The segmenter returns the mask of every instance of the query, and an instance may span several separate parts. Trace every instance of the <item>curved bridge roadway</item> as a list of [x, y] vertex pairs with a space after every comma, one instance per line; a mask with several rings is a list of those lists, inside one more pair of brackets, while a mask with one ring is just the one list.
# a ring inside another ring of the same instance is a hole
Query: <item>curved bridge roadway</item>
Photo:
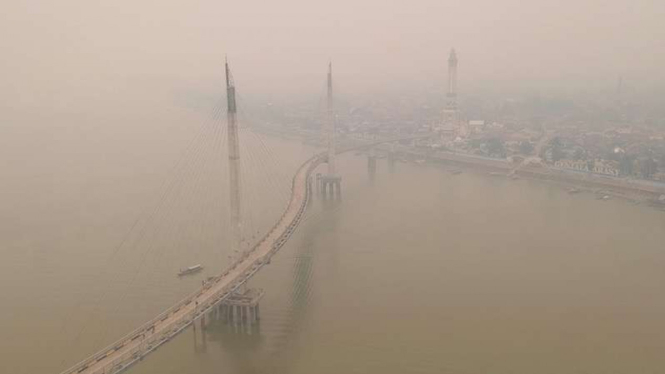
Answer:
[[[119, 373], [156, 349], [193, 323], [196, 319], [201, 318], [248, 280], [269, 261], [272, 256], [284, 245], [301, 221], [311, 195], [311, 173], [318, 166], [328, 160], [325, 154], [318, 154], [309, 159], [299, 167], [292, 181], [292, 193], [290, 201], [282, 216], [269, 232], [249, 251], [236, 261], [223, 273], [207, 282], [205, 286], [114, 343], [75, 365], [60, 374], [96, 374]], [[342, 153], [400, 140], [410, 140], [428, 137], [428, 136], [383, 140], [344, 149], [337, 152]]]

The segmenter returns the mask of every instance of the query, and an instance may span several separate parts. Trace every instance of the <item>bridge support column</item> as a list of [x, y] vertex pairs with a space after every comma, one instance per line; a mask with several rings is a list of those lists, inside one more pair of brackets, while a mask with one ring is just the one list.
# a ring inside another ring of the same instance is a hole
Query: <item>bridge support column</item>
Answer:
[[200, 320], [200, 325], [201, 329], [203, 329], [205, 328], [206, 320], [206, 314], [204, 313], [202, 313]]
[[226, 320], [228, 324], [233, 326], [235, 332], [250, 333], [253, 331], [253, 327], [259, 319], [259, 300], [264, 296], [264, 291], [260, 289], [246, 289], [241, 292], [236, 292], [223, 301], [221, 305], [229, 311], [229, 316]]
[[331, 197], [341, 197], [341, 176], [333, 176], [327, 175], [320, 177], [320, 182], [321, 192], [324, 197], [330, 196]]
[[251, 328], [252, 324], [250, 312], [250, 306], [244, 306], [243, 308], [245, 312], [245, 321], [244, 326], [245, 328], [243, 332], [249, 334], [251, 334]]
[[376, 172], [376, 156], [370, 155], [367, 160], [368, 172], [369, 176], [372, 178], [375, 176]]
[[202, 352], [206, 352], [207, 350], [207, 341], [206, 330], [207, 329], [203, 328], [201, 330], [201, 338], [202, 342], [201, 349]]
[[322, 185], [321, 178], [321, 174], [317, 172], [315, 181], [316, 183], [316, 189], [317, 193], [321, 194]]
[[373, 179], [376, 173], [376, 162], [377, 158], [375, 150], [375, 148], [371, 148], [367, 157], [367, 163], [368, 173], [371, 179]]

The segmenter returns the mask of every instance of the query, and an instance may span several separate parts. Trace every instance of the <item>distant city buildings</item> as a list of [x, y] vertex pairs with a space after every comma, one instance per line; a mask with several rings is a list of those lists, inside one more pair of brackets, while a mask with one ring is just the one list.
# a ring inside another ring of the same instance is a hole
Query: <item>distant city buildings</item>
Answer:
[[[537, 93], [509, 96], [476, 94], [466, 99], [459, 97], [457, 52], [452, 48], [447, 61], [447, 79], [442, 97], [440, 89], [435, 93], [404, 92], [354, 98], [352, 106], [345, 106], [341, 99], [338, 114], [338, 136], [367, 139], [434, 132], [439, 136], [417, 142], [417, 147], [426, 152], [446, 152], [506, 160], [527, 165], [624, 178], [665, 181], [665, 113], [651, 105], [648, 110], [641, 111], [635, 110], [637, 101], [631, 103], [628, 90], [620, 88], [606, 96], [547, 96]], [[271, 104], [269, 114], [272, 121], [276, 120], [288, 128], [315, 139], [322, 125], [321, 116], [313, 107], [286, 105], [283, 112], [276, 113], [275, 106]], [[619, 94], [622, 98], [619, 107], [615, 99]], [[645, 100], [641, 100], [639, 105], [647, 105]]]

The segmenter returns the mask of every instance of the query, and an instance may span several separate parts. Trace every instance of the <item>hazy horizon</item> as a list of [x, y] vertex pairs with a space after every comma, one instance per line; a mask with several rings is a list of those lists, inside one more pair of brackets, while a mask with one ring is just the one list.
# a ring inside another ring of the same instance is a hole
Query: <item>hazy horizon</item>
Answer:
[[[56, 2], [7, 0], [0, 18], [0, 168], [3, 176], [0, 197], [0, 292], [5, 307], [0, 309], [0, 371], [15, 374], [63, 373], [227, 374], [426, 373], [641, 373], [662, 371], [664, 340], [665, 222], [665, 0], [438, 0], [128, 1], [61, 0]], [[227, 56], [236, 87], [226, 86], [224, 63]], [[333, 61], [333, 87], [326, 86], [328, 61]], [[447, 61], [455, 48], [459, 65]]]
[[409, 2], [364, 0], [358, 1], [316, 2], [294, 0], [276, 3], [248, 2], [153, 2], [141, 1], [104, 3], [70, 0], [56, 3], [9, 2], [0, 22], [3, 58], [0, 64], [4, 82], [0, 97], [6, 108], [68, 107], [98, 98], [103, 106], [106, 98], [146, 89], [149, 94], [187, 89], [216, 91], [221, 82], [223, 57], [228, 54], [241, 92], [248, 96], [278, 97], [322, 94], [327, 60], [333, 59], [338, 93], [366, 93], [401, 90], [436, 91], [443, 85], [446, 75], [446, 59], [451, 48], [458, 50], [461, 94], [484, 91], [495, 92], [529, 90], [544, 92], [590, 92], [612, 89], [621, 75], [628, 86], [644, 90], [661, 90], [665, 84], [663, 44], [665, 4], [657, 1], [559, 1], [427, 1]]

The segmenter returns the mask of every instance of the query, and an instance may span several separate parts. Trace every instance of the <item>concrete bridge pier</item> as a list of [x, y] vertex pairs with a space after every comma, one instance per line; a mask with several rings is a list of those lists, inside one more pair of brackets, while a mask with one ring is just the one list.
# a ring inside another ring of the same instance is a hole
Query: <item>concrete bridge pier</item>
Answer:
[[330, 196], [331, 197], [341, 197], [341, 176], [335, 176], [327, 175], [320, 177], [320, 192], [322, 196], [326, 197]]
[[221, 304], [221, 305], [223, 309], [223, 316], [222, 318], [225, 323], [229, 324], [231, 321], [231, 317], [232, 317], [231, 313], [232, 311], [230, 306], [225, 304]]
[[[312, 178], [311, 176], [307, 178], [307, 190], [310, 191], [312, 190]], [[318, 185], [318, 179], [317, 181], [317, 187]]]
[[202, 343], [200, 348], [202, 352], [206, 352], [207, 350], [207, 338], [205, 325], [201, 330], [201, 343]]
[[217, 305], [215, 308], [215, 319], [217, 320], [221, 320], [222, 318], [223, 311], [222, 308], [222, 303], [218, 304]]
[[204, 313], [205, 326], [203, 327], [207, 327], [212, 324], [215, 319], [215, 316], [216, 308], [214, 305], [213, 307], [209, 309], [206, 313]]
[[[194, 320], [192, 324], [193, 328], [194, 348], [195, 352], [205, 352], [207, 349], [206, 323], [205, 313], [198, 320]], [[199, 333], [197, 333], [197, 324], [200, 324], [198, 329]]]
[[394, 143], [392, 143], [387, 158], [388, 160], [389, 170], [391, 173], [394, 172], [397, 159], [397, 151], [396, 151]]
[[241, 309], [240, 305], [234, 305], [233, 308], [233, 325], [237, 328], [241, 321], [240, 315]]
[[376, 174], [376, 170], [377, 158], [375, 152], [373, 147], [367, 157], [367, 164], [368, 174], [372, 180], [374, 178]]
[[225, 309], [223, 304], [221, 302], [218, 306], [218, 319], [222, 321], [226, 320], [225, 319]]
[[246, 289], [235, 293], [222, 302], [222, 307], [227, 311], [222, 315], [226, 315], [225, 319], [227, 324], [233, 327], [234, 332], [239, 333], [251, 334], [255, 325], [257, 325], [259, 318], [259, 300], [264, 296], [264, 291], [260, 289]]
[[316, 176], [315, 180], [316, 188], [317, 195], [321, 196], [323, 188], [322, 175], [321, 173], [317, 173]]

